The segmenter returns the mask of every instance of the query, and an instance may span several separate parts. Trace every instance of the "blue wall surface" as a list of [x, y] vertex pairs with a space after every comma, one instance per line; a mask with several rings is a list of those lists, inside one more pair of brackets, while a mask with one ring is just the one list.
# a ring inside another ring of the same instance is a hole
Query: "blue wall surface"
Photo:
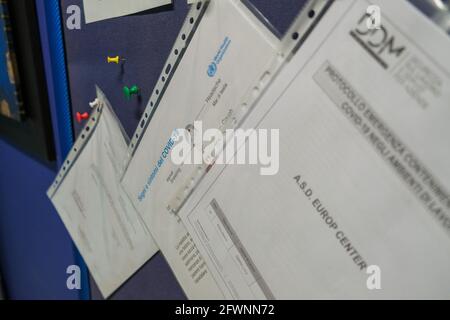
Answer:
[[[70, 30], [64, 27], [64, 31], [72, 107], [72, 117], [77, 112], [90, 112], [89, 102], [95, 99], [95, 85], [99, 86], [105, 93], [127, 133], [132, 135], [138, 124], [151, 93], [165, 65], [166, 61], [189, 9], [186, 0], [174, 0], [172, 5], [129, 16], [87, 24], [82, 23], [81, 30]], [[158, 254], [146, 264], [110, 298], [115, 299], [178, 299], [185, 297], [162, 254]], [[283, 35], [299, 12], [304, 0], [245, 0], [264, 16], [279, 34]], [[130, 86], [135, 84], [141, 88], [141, 99], [125, 100], [121, 89], [126, 85]], [[122, 69], [106, 63], [107, 55], [112, 56], [119, 55], [127, 59]], [[62, 17], [67, 17], [67, 8], [72, 5], [84, 6], [82, 0], [60, 0]], [[91, 298], [102, 299], [95, 283], [91, 281]], [[82, 130], [82, 125], [74, 123], [75, 136]]]
[[54, 177], [54, 171], [22, 153], [0, 139], [0, 267], [5, 283], [5, 289], [9, 298], [16, 299], [78, 299], [79, 293], [75, 291], [69, 291], [66, 286], [66, 267], [75, 263], [72, 243], [60, 219], [46, 195], [46, 191]]

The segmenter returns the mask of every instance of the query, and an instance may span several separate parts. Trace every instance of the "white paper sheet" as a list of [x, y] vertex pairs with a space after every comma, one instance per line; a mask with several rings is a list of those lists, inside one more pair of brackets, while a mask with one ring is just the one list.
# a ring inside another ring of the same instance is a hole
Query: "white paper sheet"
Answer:
[[[179, 213], [217, 283], [228, 299], [271, 298], [282, 299], [309, 298], [449, 298], [450, 271], [450, 149], [448, 144], [450, 111], [450, 42], [446, 35], [406, 1], [349, 1], [336, 1], [297, 54], [267, 92], [244, 126], [248, 128], [280, 129], [280, 172], [273, 176], [261, 176], [258, 166], [214, 166]], [[370, 4], [380, 5], [382, 15], [382, 28], [378, 31], [367, 31], [365, 12]], [[380, 289], [373, 289], [369, 280], [369, 266], [379, 266]]]
[[90, 23], [108, 19], [132, 14], [151, 9], [170, 4], [172, 0], [134, 0], [130, 1], [118, 0], [83, 0], [85, 19], [86, 23]]
[[[104, 297], [108, 297], [158, 251], [157, 247], [147, 227], [138, 214], [119, 184], [120, 169], [127, 152], [127, 139], [117, 119], [103, 93], [98, 89], [97, 93], [100, 107], [98, 117], [93, 116], [81, 134], [80, 139], [86, 139], [84, 145], [76, 151], [77, 157], [71, 164], [68, 159], [64, 165], [68, 173], [62, 172], [63, 178], [58, 177], [56, 181], [59, 187], [52, 186], [49, 190], [48, 194], [86, 263], [95, 281]], [[69, 157], [74, 155], [75, 149]]]
[[[263, 73], [264, 69], [274, 56], [279, 41], [250, 11], [241, 1], [232, 0], [228, 1], [211, 1], [207, 10], [150, 123], [143, 136], [122, 180], [122, 185], [151, 230], [154, 237], [188, 297], [195, 299], [216, 299], [224, 297], [211, 278], [202, 258], [199, 254], [184, 226], [176, 215], [168, 209], [169, 204], [181, 185], [186, 182], [196, 168], [190, 167], [186, 168], [174, 165], [164, 151], [175, 129], [185, 128], [196, 120], [203, 120], [204, 128], [220, 126], [223, 119], [231, 119], [236, 110], [241, 97], [250, 89], [250, 85]], [[213, 61], [217, 67], [214, 71], [209, 69]]]

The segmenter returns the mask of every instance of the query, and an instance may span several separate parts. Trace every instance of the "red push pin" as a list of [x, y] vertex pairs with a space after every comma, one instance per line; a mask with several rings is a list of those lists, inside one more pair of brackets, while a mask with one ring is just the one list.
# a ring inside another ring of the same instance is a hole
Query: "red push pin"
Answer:
[[89, 114], [86, 112], [82, 114], [78, 112], [76, 114], [76, 119], [79, 124], [80, 122], [81, 124], [82, 120], [87, 120], [89, 118]]

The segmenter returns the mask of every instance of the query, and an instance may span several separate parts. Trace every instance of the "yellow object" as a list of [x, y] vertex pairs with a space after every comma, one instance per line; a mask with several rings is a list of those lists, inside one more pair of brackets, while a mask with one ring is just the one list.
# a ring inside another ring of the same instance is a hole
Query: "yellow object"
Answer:
[[110, 63], [114, 63], [119, 64], [120, 58], [119, 56], [113, 57], [109, 57], [108, 55], [107, 62]]

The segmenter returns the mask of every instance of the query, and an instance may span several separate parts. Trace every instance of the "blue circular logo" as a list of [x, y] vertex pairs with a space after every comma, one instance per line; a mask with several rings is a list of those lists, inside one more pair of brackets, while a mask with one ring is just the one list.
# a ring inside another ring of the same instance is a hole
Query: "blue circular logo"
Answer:
[[217, 67], [216, 62], [215, 64], [214, 62], [209, 65], [207, 73], [209, 77], [214, 77], [217, 71]]

